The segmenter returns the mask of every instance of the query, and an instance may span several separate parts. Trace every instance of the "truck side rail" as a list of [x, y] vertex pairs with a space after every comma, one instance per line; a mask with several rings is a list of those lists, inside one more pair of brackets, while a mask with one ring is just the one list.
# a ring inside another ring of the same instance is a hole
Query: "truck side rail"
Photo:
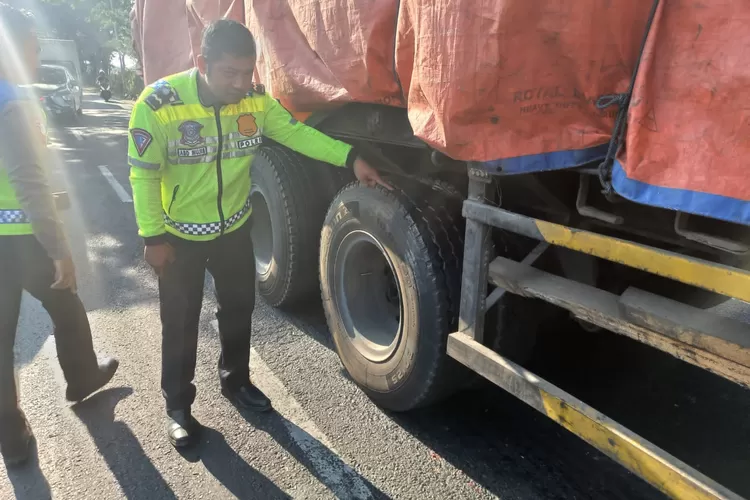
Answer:
[[[507, 211], [489, 204], [494, 194], [491, 175], [481, 169], [469, 168], [469, 195], [463, 206], [466, 229], [459, 330], [449, 336], [447, 351], [450, 356], [509, 392], [580, 437], [672, 498], [717, 499], [736, 499], [740, 497], [566, 392], [483, 345], [484, 313], [506, 292], [543, 300], [568, 310], [580, 319], [647, 344], [746, 387], [750, 387], [750, 328], [746, 325], [669, 299], [632, 288], [619, 295], [546, 272], [532, 265], [548, 245], [560, 246], [742, 300], [750, 302], [750, 272], [627, 241], [540, 220]], [[488, 262], [491, 227], [498, 228], [539, 240], [541, 244], [520, 263], [500, 256]], [[487, 297], [487, 282], [499, 287]]]
[[635, 268], [747, 302], [750, 302], [750, 272], [743, 270], [623, 240], [536, 219], [500, 209], [472, 200], [466, 200], [462, 214], [468, 219], [577, 251]]
[[449, 337], [448, 348], [449, 355], [515, 396], [559, 424], [671, 497], [681, 499], [715, 499], [740, 500], [740, 497], [697, 471], [566, 392], [475, 341], [470, 336], [463, 333], [454, 333]]

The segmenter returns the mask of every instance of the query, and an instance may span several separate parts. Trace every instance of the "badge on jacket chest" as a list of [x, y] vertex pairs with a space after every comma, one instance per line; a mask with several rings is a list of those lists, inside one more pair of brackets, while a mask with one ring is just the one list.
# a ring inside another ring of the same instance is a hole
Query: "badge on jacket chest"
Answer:
[[249, 139], [240, 139], [237, 143], [238, 149], [245, 149], [262, 144], [262, 136], [259, 135], [259, 130], [257, 125], [255, 116], [251, 114], [242, 114], [237, 119], [238, 132], [243, 136], [247, 137]]
[[190, 146], [196, 146], [204, 144], [205, 140], [200, 134], [201, 130], [205, 127], [201, 124], [194, 121], [185, 121], [178, 128], [182, 135], [180, 142], [185, 145]]
[[187, 148], [178, 148], [178, 157], [192, 157], [207, 155], [207, 148], [205, 145], [205, 140], [201, 135], [201, 131], [204, 127], [203, 125], [195, 121], [185, 121], [178, 128], [182, 135], [180, 143], [189, 147]]

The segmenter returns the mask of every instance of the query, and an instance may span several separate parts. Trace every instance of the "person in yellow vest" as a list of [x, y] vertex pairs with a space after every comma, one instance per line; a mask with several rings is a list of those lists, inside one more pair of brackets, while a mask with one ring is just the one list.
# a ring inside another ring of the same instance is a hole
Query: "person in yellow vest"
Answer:
[[84, 399], [110, 381], [118, 366], [117, 360], [109, 358], [99, 363], [93, 348], [91, 332], [86, 312], [76, 292], [75, 268], [45, 171], [48, 161], [46, 145], [46, 118], [36, 99], [28, 98], [17, 84], [33, 77], [38, 64], [39, 47], [33, 28], [33, 20], [21, 11], [0, 3], [0, 48], [4, 56], [0, 60], [0, 450], [7, 465], [17, 465], [27, 461], [33, 435], [24, 414], [20, 408], [14, 374], [14, 345], [23, 289], [40, 301], [52, 319], [59, 361], [67, 382], [66, 399], [77, 402]]
[[271, 410], [271, 402], [249, 379], [251, 320], [255, 299], [255, 271], [251, 238], [250, 167], [254, 155], [267, 137], [305, 155], [343, 168], [350, 167], [363, 184], [390, 186], [348, 145], [330, 138], [296, 120], [260, 86], [252, 84], [256, 58], [254, 38], [244, 25], [230, 20], [218, 20], [204, 30], [197, 68], [164, 78], [149, 86], [136, 102], [130, 121], [128, 157], [138, 231], [145, 240], [145, 259], [158, 274], [162, 328], [162, 390], [166, 401], [168, 438], [176, 448], [192, 444], [201, 428], [190, 411], [195, 397], [194, 376], [204, 277], [207, 269], [214, 278], [219, 309], [217, 315], [221, 345], [219, 371], [222, 393], [238, 407], [260, 411]]

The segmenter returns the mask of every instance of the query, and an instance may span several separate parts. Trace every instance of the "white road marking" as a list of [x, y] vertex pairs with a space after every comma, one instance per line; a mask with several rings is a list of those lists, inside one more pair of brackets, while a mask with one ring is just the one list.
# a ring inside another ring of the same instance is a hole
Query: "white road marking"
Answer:
[[[271, 399], [275, 411], [284, 417], [284, 424], [290, 436], [309, 460], [321, 482], [332, 491], [337, 498], [360, 499], [372, 499], [371, 491], [363, 479], [348, 465], [341, 459], [325, 434], [320, 430], [269, 367], [261, 358], [256, 350], [252, 347], [250, 365], [252, 373], [253, 383]], [[210, 323], [218, 334], [218, 322], [214, 320]]]
[[105, 178], [114, 190], [123, 203], [132, 203], [133, 200], [126, 190], [122, 187], [109, 170], [105, 165], [98, 166], [100, 171]]
[[79, 130], [73, 129], [71, 131], [75, 138], [80, 142], [82, 142], [84, 139], [83, 133]]

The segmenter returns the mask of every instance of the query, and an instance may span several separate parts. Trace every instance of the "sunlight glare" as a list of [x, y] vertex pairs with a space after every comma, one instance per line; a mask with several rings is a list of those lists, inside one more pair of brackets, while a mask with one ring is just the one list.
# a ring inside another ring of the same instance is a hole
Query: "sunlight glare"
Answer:
[[[23, 48], [18, 46], [14, 41], [10, 29], [0, 19], [0, 50], [3, 54], [1, 79], [6, 79], [11, 83], [29, 89], [28, 85], [34, 83], [35, 78], [26, 61], [23, 60]], [[47, 154], [48, 164], [44, 165], [52, 191], [67, 191], [72, 187], [70, 175], [63, 166], [65, 160], [62, 155], [61, 148], [47, 147]], [[45, 115], [46, 127], [28, 121], [19, 125], [26, 128], [28, 137], [38, 136], [40, 126], [48, 145], [51, 138], [49, 132], [52, 125], [59, 125], [46, 115], [42, 107], [41, 102], [35, 98], [31, 101], [34, 108], [35, 113]], [[80, 203], [72, 203], [70, 207], [61, 215], [61, 219], [76, 221], [82, 224], [83, 220]], [[33, 15], [33, 21], [37, 32], [50, 33], [49, 24], [43, 16]], [[80, 123], [75, 123], [71, 128], [83, 128]], [[71, 236], [70, 227], [67, 232]], [[63, 178], [61, 183], [59, 177]]]

